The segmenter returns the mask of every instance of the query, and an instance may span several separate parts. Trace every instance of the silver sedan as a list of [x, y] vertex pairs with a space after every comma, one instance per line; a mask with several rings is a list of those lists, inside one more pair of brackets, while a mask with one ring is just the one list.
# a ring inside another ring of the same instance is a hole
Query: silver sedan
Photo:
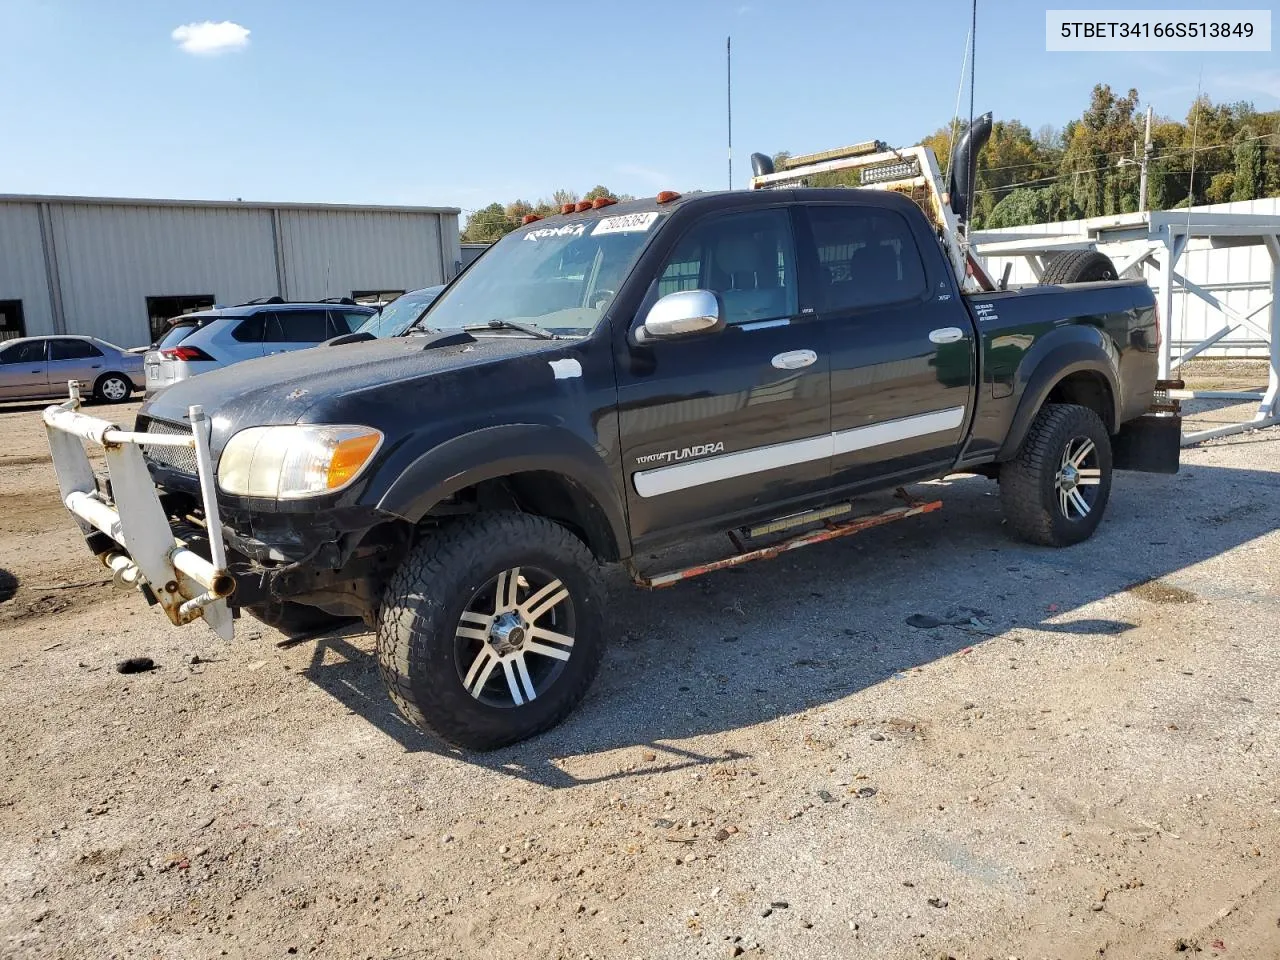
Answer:
[[0, 341], [0, 401], [41, 399], [67, 396], [69, 380], [77, 380], [84, 396], [111, 403], [126, 401], [132, 393], [145, 390], [143, 357], [97, 338], [86, 336], [44, 336]]

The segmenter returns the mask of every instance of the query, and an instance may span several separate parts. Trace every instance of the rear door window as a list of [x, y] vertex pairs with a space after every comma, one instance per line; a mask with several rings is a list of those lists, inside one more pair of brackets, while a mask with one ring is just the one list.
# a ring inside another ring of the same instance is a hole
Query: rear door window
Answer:
[[72, 339], [55, 339], [50, 342], [50, 359], [54, 361], [65, 360], [82, 359], [103, 356], [102, 351], [86, 340]]
[[318, 343], [328, 338], [328, 310], [292, 310], [273, 313], [268, 324], [266, 340], [271, 343], [297, 344], [304, 343]]
[[926, 292], [927, 280], [917, 244], [906, 219], [894, 210], [851, 206], [812, 206], [807, 209], [818, 259], [817, 284], [823, 311], [835, 313], [900, 303], [919, 298]]

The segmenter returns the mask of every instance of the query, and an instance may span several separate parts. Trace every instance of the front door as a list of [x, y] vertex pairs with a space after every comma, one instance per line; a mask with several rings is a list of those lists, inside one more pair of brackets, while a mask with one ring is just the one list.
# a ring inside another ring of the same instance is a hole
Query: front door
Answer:
[[46, 341], [42, 339], [30, 339], [0, 346], [0, 399], [17, 399], [42, 398], [49, 395], [49, 385], [47, 367]]
[[[786, 206], [710, 214], [694, 223], [676, 241], [624, 339], [618, 341], [619, 428], [633, 538], [640, 543], [653, 534], [673, 535], [685, 530], [716, 529], [787, 500], [812, 493], [827, 482], [829, 467], [828, 347], [821, 327], [801, 297], [791, 216]], [[633, 331], [659, 296], [693, 288], [717, 292], [726, 326], [719, 332], [637, 345]]]
[[921, 226], [916, 231], [891, 196], [882, 203], [817, 204], [804, 207], [817, 260], [816, 300], [830, 342], [833, 451], [833, 487], [912, 480], [956, 459], [973, 398], [975, 333], [953, 282], [942, 272], [946, 264], [942, 256], [921, 257], [923, 243], [938, 244]]

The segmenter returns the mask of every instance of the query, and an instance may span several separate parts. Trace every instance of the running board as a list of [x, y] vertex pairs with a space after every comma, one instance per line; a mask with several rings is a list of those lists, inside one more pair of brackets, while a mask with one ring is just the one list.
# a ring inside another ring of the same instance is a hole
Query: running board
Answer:
[[[772, 545], [748, 551], [742, 551], [730, 557], [650, 577], [643, 574], [630, 563], [628, 568], [634, 583], [644, 588], [655, 589], [669, 586], [705, 574], [738, 566], [756, 560], [772, 558], [796, 549], [846, 536], [908, 517], [929, 513], [941, 509], [942, 501], [917, 501], [898, 491], [908, 505], [838, 523], [827, 521], [824, 529], [802, 534]], [[822, 517], [804, 514], [754, 528], [752, 532], [788, 528], [802, 522], [811, 522]], [[824, 511], [813, 511], [818, 515]]]

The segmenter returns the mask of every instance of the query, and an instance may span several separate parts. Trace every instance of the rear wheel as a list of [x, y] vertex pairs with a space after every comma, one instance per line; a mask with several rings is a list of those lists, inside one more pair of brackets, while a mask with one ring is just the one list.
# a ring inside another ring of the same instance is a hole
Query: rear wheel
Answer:
[[603, 594], [598, 565], [587, 547], [569, 531], [548, 519], [517, 513], [484, 513], [446, 526], [416, 546], [388, 585], [381, 608], [377, 644], [379, 663], [392, 700], [410, 721], [459, 746], [484, 751], [528, 738], [557, 724], [580, 702], [598, 670], [604, 651]]
[[1012, 531], [1021, 539], [1046, 546], [1067, 546], [1086, 540], [1097, 529], [1108, 502], [1112, 476], [1112, 454], [1109, 435], [1098, 415], [1087, 407], [1071, 404], [1048, 404], [1039, 412], [1015, 458], [1001, 467], [1000, 478], [1001, 505]]
[[95, 398], [104, 403], [118, 403], [126, 401], [132, 392], [132, 385], [128, 378], [115, 372], [102, 375], [95, 384], [94, 393]]

